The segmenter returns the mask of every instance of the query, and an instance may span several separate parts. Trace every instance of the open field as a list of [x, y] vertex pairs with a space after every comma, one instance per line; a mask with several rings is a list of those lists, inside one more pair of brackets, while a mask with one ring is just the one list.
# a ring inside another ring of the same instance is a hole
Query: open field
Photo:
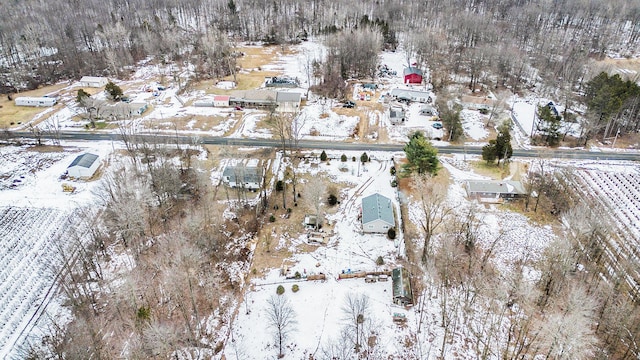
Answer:
[[[14, 101], [16, 97], [39, 97], [47, 95], [56, 96], [59, 91], [67, 86], [67, 84], [57, 84], [55, 85], [47, 86], [34, 90], [11, 95], [14, 100], [8, 100], [7, 96], [0, 97], [0, 128], [6, 128], [12, 126], [26, 123], [33, 119], [38, 114], [47, 111], [52, 111], [51, 108], [36, 107], [20, 106], [16, 106]], [[53, 107], [53, 112], [47, 113], [50, 114], [61, 109], [63, 105], [58, 104]]]

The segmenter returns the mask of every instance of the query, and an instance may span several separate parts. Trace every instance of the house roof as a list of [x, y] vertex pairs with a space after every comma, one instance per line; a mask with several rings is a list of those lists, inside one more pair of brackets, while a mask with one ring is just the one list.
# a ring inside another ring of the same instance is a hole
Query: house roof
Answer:
[[258, 101], [273, 102], [276, 98], [276, 92], [269, 90], [240, 90], [232, 92], [233, 97], [250, 101]]
[[73, 161], [68, 167], [69, 168], [76, 166], [78, 166], [86, 168], [90, 168], [93, 164], [98, 158], [98, 155], [93, 154], [89, 153], [85, 153], [76, 157]]
[[418, 98], [426, 98], [430, 97], [431, 92], [425, 91], [413, 90], [409, 89], [405, 89], [395, 88], [397, 89], [392, 89], [389, 95], [400, 99], [405, 99], [410, 100]]
[[415, 74], [422, 76], [423, 74], [423, 72], [419, 69], [415, 67], [408, 67], [403, 70], [403, 74], [406, 76], [406, 75]]
[[255, 167], [240, 165], [236, 166], [228, 166], [224, 169], [223, 174], [224, 177], [229, 177], [229, 181], [238, 183], [237, 177], [242, 177], [244, 183], [260, 183], [262, 180], [262, 169], [258, 167]]
[[100, 82], [106, 80], [106, 78], [102, 77], [84, 76], [83, 76], [80, 81], [83, 82]]
[[411, 299], [413, 298], [411, 288], [409, 274], [407, 270], [401, 267], [392, 270], [393, 293], [393, 297], [403, 296]]
[[215, 95], [213, 98], [214, 101], [228, 101], [230, 100], [230, 96], [226, 95]]
[[301, 100], [301, 94], [297, 92], [282, 92], [280, 91], [276, 93], [276, 102], [300, 102]]
[[467, 188], [470, 193], [486, 193], [507, 194], [505, 193], [514, 194], [524, 194], [526, 193], [523, 186], [521, 182], [517, 181], [507, 181], [485, 180], [479, 180], [477, 181], [467, 181]]
[[48, 97], [44, 96], [46, 97], [17, 97], [13, 100], [17, 101], [19, 100], [30, 101], [56, 101], [56, 98], [54, 97]]
[[376, 193], [362, 199], [362, 223], [365, 224], [377, 220], [382, 220], [392, 226], [395, 225], [392, 203], [390, 199], [380, 194]]

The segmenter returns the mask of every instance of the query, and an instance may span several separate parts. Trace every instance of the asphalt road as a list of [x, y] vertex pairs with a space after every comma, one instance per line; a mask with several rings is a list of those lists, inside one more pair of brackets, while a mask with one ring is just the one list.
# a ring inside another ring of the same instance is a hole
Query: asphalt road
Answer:
[[[546, 149], [514, 149], [512, 157], [524, 157], [528, 158], [539, 157], [558, 159], [618, 160], [640, 161], [640, 153], [612, 152], [598, 152], [582, 150], [558, 149]], [[399, 152], [403, 150], [403, 144], [383, 144], [329, 141], [307, 140], [300, 140], [299, 147], [306, 149], [331, 150], [358, 151], [378, 151]], [[204, 144], [250, 147], [279, 147], [281, 142], [271, 139], [257, 139], [198, 136], [198, 141]], [[60, 134], [60, 139], [67, 140], [121, 141], [121, 135], [113, 133], [87, 132], [65, 132]], [[456, 146], [437, 146], [439, 153], [446, 154], [461, 153], [481, 155], [481, 147], [454, 145]], [[138, 137], [145, 137], [150, 142], [158, 142], [158, 137], [169, 143], [176, 143], [175, 135], [138, 135]], [[27, 132], [10, 132], [9, 137], [19, 137], [34, 139], [33, 133]], [[180, 135], [176, 138], [181, 143], [190, 143], [194, 136]]]

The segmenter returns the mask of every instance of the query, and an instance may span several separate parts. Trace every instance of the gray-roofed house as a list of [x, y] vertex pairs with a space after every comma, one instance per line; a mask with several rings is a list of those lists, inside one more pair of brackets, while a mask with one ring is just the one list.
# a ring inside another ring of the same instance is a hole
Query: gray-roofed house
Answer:
[[482, 180], [476, 181], [467, 181], [465, 187], [469, 198], [478, 200], [482, 202], [495, 203], [500, 203], [508, 200], [526, 197], [526, 192], [521, 182], [517, 181]]
[[423, 116], [430, 116], [428, 117], [436, 116], [437, 114], [437, 113], [433, 107], [428, 105], [425, 105], [420, 108], [419, 114]]
[[296, 112], [299, 110], [301, 102], [301, 94], [298, 92], [288, 92], [278, 91], [276, 95], [276, 102], [277, 106], [276, 110], [280, 112]]
[[99, 156], [94, 154], [89, 153], [85, 153], [76, 157], [71, 164], [67, 167], [67, 175], [71, 177], [80, 179], [80, 178], [84, 179], [92, 177], [94, 175], [100, 164], [98, 160]]
[[392, 203], [390, 199], [380, 194], [376, 193], [362, 199], [362, 218], [363, 232], [368, 233], [387, 233], [388, 229], [395, 227], [394, 212]]
[[263, 180], [263, 176], [262, 169], [258, 167], [239, 165], [235, 166], [228, 166], [224, 169], [222, 179], [228, 186], [236, 188], [236, 187], [251, 190], [257, 190], [261, 188]]
[[408, 271], [402, 267], [392, 269], [392, 279], [393, 299], [393, 303], [401, 306], [405, 306], [413, 304], [413, 298], [410, 279], [410, 275]]
[[390, 97], [398, 100], [411, 101], [419, 102], [424, 103], [430, 103], [434, 100], [431, 97], [431, 92], [418, 90], [406, 89], [401, 89], [397, 88], [390, 91], [389, 95]]

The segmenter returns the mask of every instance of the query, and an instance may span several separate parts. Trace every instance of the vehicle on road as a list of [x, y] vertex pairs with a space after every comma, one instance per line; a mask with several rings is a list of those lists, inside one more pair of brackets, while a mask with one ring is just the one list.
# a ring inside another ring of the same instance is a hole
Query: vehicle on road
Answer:
[[436, 123], [432, 124], [432, 127], [436, 129], [442, 129], [443, 127], [444, 126], [440, 123]]

